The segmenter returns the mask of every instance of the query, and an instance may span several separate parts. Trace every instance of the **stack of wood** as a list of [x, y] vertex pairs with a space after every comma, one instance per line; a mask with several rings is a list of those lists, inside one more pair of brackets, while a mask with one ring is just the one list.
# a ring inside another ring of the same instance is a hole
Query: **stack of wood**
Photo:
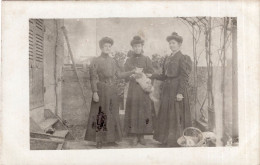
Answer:
[[33, 150], [61, 150], [63, 146], [67, 140], [74, 140], [74, 138], [72, 135], [69, 131], [67, 127], [60, 118], [52, 113], [53, 112], [45, 108], [44, 113], [44, 120], [39, 122], [38, 120], [37, 122], [32, 118], [30, 118], [30, 149]]

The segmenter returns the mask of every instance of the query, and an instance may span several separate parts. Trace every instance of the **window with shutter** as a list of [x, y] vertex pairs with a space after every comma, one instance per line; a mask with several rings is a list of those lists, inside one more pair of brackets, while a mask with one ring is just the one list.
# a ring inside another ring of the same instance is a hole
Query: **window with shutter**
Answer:
[[43, 20], [39, 19], [30, 19], [29, 22], [29, 62], [30, 88], [30, 108], [31, 110], [39, 107], [44, 106], [44, 93], [43, 74], [44, 46], [44, 27]]

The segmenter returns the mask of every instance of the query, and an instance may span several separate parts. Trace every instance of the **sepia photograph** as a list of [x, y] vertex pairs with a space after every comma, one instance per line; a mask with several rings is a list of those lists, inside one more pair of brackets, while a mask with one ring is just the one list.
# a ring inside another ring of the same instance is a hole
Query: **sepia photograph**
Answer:
[[12, 1], [6, 0], [2, 2], [1, 44], [0, 127], [0, 164], [7, 165], [128, 165], [146, 165], [259, 165], [259, 137], [260, 101], [259, 97], [260, 61], [259, 1], [230, 0], [224, 1], [177, 1], [173, 0], [167, 1], [90, 1], [86, 0], [74, 1]]
[[217, 17], [201, 16], [199, 17], [137, 17], [53, 19], [30, 18], [28, 22], [29, 28], [28, 34], [29, 44], [28, 60], [29, 68], [29, 106], [30, 150], [73, 150], [104, 149], [170, 148], [209, 147], [239, 147], [238, 98], [238, 80], [237, 33], [237, 17]]

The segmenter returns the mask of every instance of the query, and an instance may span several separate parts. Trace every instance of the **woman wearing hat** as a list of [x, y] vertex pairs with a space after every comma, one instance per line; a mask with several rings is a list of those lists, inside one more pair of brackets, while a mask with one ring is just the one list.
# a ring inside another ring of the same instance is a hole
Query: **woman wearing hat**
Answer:
[[191, 126], [191, 115], [190, 111], [189, 100], [187, 90], [188, 81], [192, 66], [192, 62], [189, 56], [183, 55], [180, 50], [183, 40], [184, 39], [175, 32], [174, 32], [165, 39], [169, 42], [169, 46], [172, 52], [170, 56], [166, 56], [163, 66], [163, 70], [162, 74], [154, 74], [150, 77], [153, 79], [163, 80], [162, 92], [161, 99], [161, 103], [159, 112], [157, 120], [158, 122], [155, 127], [154, 139], [170, 147], [178, 147], [177, 140], [181, 135], [184, 128]]
[[[144, 91], [141, 87], [135, 80], [135, 78], [131, 78], [126, 80], [129, 80], [129, 85], [127, 97], [126, 101], [125, 120], [124, 125], [126, 134], [130, 136], [134, 136], [133, 145], [137, 145], [139, 141], [139, 144], [145, 145], [146, 143], [144, 139], [144, 134], [153, 134], [152, 107], [152, 102], [149, 97], [149, 94]], [[130, 43], [132, 47], [131, 55], [129, 57], [126, 61], [125, 66], [125, 71], [130, 71], [136, 68], [142, 68], [143, 72], [147, 74], [152, 74], [153, 72], [152, 63], [148, 56], [143, 55], [143, 50], [144, 40], [142, 40], [140, 36], [135, 36]]]
[[126, 78], [136, 72], [132, 70], [128, 72], [120, 72], [120, 70], [113, 58], [109, 56], [113, 42], [112, 38], [105, 37], [100, 40], [99, 45], [102, 52], [101, 55], [93, 60], [90, 66], [89, 75], [90, 73], [90, 81], [93, 94], [90, 111], [85, 138], [85, 140], [97, 142], [97, 148], [101, 148], [103, 143], [109, 143], [115, 144], [115, 142], [121, 140], [122, 134], [119, 122], [119, 105], [118, 100], [117, 89], [115, 83], [115, 78]]

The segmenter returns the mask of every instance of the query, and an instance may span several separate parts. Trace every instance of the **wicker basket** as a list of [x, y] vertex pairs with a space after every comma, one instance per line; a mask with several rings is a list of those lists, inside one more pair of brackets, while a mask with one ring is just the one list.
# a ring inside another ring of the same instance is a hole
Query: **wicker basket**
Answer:
[[180, 137], [177, 141], [178, 144], [182, 147], [200, 147], [205, 146], [205, 141], [202, 133], [198, 128], [192, 127], [189, 127], [185, 128], [183, 132], [183, 136]]

